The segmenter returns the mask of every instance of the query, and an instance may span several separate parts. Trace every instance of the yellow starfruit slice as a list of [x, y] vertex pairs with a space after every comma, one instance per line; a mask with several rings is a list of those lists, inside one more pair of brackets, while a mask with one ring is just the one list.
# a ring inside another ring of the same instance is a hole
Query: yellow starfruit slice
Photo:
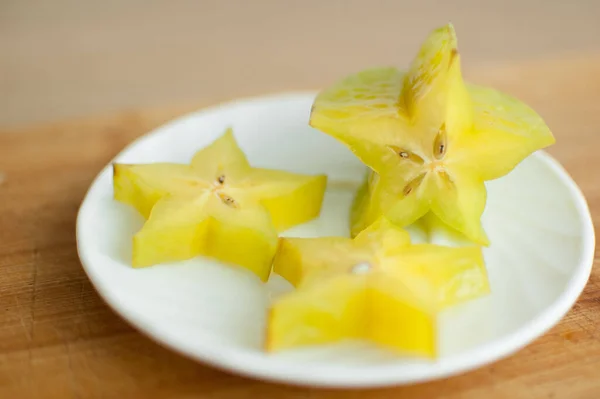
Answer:
[[407, 71], [401, 71], [394, 68], [377, 68], [365, 70], [344, 79], [319, 93], [312, 107], [310, 125], [338, 139], [351, 149], [373, 172], [369, 182], [359, 191], [351, 217], [352, 236], [368, 226], [382, 214], [401, 226], [409, 225], [430, 212], [446, 224], [475, 242], [485, 245], [489, 243], [480, 221], [486, 202], [485, 181], [502, 177], [533, 152], [554, 143], [554, 137], [540, 116], [522, 102], [492, 89], [475, 86], [463, 81], [455, 31], [450, 23], [431, 32]]
[[437, 335], [436, 314], [445, 308], [489, 293], [489, 284], [481, 250], [479, 246], [450, 247], [427, 244], [411, 245], [408, 233], [384, 218], [380, 218], [352, 239], [339, 237], [305, 238], [281, 238], [273, 269], [297, 288], [274, 301], [269, 312], [266, 345], [267, 351], [277, 351], [310, 345], [328, 344], [348, 339], [367, 340], [400, 353], [432, 358], [437, 355], [436, 339]]
[[232, 131], [228, 129], [222, 136], [196, 154], [189, 165], [170, 163], [140, 164], [114, 164], [114, 198], [135, 208], [147, 219], [143, 227], [133, 238], [132, 266], [143, 267], [167, 262], [183, 260], [202, 255], [247, 268], [266, 281], [277, 246], [277, 233], [295, 225], [309, 221], [319, 215], [326, 185], [326, 176], [311, 176], [282, 171], [251, 167], [236, 141]]

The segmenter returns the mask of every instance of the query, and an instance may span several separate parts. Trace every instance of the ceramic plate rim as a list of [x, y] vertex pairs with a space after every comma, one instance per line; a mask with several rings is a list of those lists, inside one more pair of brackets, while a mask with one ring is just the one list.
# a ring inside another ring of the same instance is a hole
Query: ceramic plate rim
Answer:
[[392, 364], [372, 367], [374, 371], [366, 374], [358, 369], [345, 369], [344, 373], [325, 373], [318, 367], [294, 367], [289, 361], [258, 358], [255, 353], [225, 346], [220, 347], [210, 344], [195, 346], [194, 352], [186, 351], [186, 345], [176, 344], [177, 339], [162, 331], [157, 331], [136, 315], [121, 306], [108, 290], [104, 289], [95, 278], [94, 268], [90, 266], [94, 261], [88, 257], [80, 238], [82, 214], [86, 211], [91, 191], [96, 185], [100, 176], [109, 168], [114, 160], [146, 140], [164, 134], [183, 121], [217, 111], [221, 108], [309, 96], [314, 97], [315, 91], [295, 91], [238, 99], [218, 104], [179, 116], [153, 129], [129, 143], [99, 172], [90, 185], [79, 209], [76, 226], [77, 250], [84, 270], [100, 297], [122, 318], [152, 340], [184, 356], [219, 369], [254, 378], [294, 385], [304, 385], [337, 388], [377, 387], [422, 382], [463, 373], [496, 361], [515, 353], [546, 332], [560, 321], [572, 307], [583, 291], [592, 270], [595, 248], [595, 236], [592, 219], [587, 202], [581, 190], [561, 164], [544, 151], [535, 152], [531, 157], [536, 157], [557, 176], [573, 199], [582, 225], [583, 243], [579, 261], [563, 292], [535, 318], [513, 332], [482, 347], [475, 348], [451, 357], [452, 362], [434, 364], [424, 373], [418, 369], [414, 372], [398, 371], [401, 366]]

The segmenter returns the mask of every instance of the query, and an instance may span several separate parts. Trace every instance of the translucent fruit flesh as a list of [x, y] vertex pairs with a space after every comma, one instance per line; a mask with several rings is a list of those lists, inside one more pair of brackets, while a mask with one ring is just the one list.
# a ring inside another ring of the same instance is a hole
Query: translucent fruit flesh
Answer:
[[319, 215], [326, 184], [326, 176], [311, 176], [251, 167], [235, 140], [232, 131], [228, 130], [224, 135], [196, 154], [190, 165], [163, 163], [136, 165], [114, 164], [114, 199], [135, 207], [147, 220], [142, 229], [133, 237], [133, 250], [132, 265], [137, 268], [161, 263], [188, 259], [200, 255], [215, 258], [227, 263], [236, 264], [247, 268], [264, 280], [268, 278], [273, 257], [277, 247], [277, 232], [307, 221]]
[[383, 214], [402, 227], [408, 225], [431, 212], [444, 223], [478, 243], [486, 245], [488, 240], [480, 222], [486, 201], [485, 181], [498, 178], [506, 174], [531, 153], [554, 143], [553, 135], [539, 115], [522, 102], [494, 90], [463, 83], [456, 37], [452, 24], [432, 31], [407, 72], [402, 72], [393, 68], [378, 68], [366, 70], [344, 79], [321, 92], [313, 104], [310, 125], [344, 142], [373, 172], [370, 183], [359, 191], [351, 216], [352, 234], [356, 235]]
[[282, 238], [274, 263], [274, 271], [294, 285], [297, 289], [275, 301], [270, 310], [266, 342], [267, 351], [276, 351], [311, 345], [332, 343], [347, 339], [365, 339], [403, 354], [436, 357], [436, 314], [446, 307], [489, 293], [489, 286], [481, 250], [477, 246], [454, 248], [427, 244], [411, 245], [408, 234], [382, 217], [353, 239], [338, 237], [308, 238]]

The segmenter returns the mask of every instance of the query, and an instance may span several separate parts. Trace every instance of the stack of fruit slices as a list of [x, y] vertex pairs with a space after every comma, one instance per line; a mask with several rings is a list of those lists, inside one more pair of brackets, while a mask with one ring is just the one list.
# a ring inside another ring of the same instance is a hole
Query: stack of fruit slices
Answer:
[[309, 124], [346, 144], [372, 171], [356, 198], [351, 221], [354, 236], [383, 213], [399, 226], [406, 226], [427, 215], [461, 233], [474, 242], [484, 245], [490, 244], [480, 222], [486, 201], [485, 181], [502, 177], [534, 151], [554, 143], [554, 138], [542, 119], [531, 109], [519, 101], [492, 89], [465, 84], [462, 78], [456, 36], [451, 24], [431, 32], [407, 73], [391, 68], [369, 69], [347, 78], [320, 93], [313, 106]]
[[[136, 208], [148, 220], [133, 239], [133, 267], [141, 267], [203, 255], [244, 267], [266, 282], [272, 269], [297, 288], [273, 302], [269, 311], [266, 344], [268, 352], [353, 339], [367, 340], [401, 354], [436, 357], [437, 314], [445, 308], [490, 293], [481, 247], [491, 243], [480, 221], [486, 202], [485, 181], [502, 177], [533, 152], [554, 143], [554, 137], [541, 118], [524, 103], [492, 89], [470, 85], [463, 81], [455, 31], [450, 24], [431, 32], [406, 73], [393, 68], [368, 69], [340, 81], [318, 94], [311, 111], [310, 125], [342, 142], [370, 169], [356, 196], [350, 217], [350, 237], [278, 238], [278, 233], [319, 216], [326, 185], [326, 176], [311, 176], [251, 167], [237, 144], [231, 130], [195, 155], [190, 165], [170, 164], [114, 165], [115, 198]], [[467, 239], [469, 246], [455, 247], [412, 243], [404, 227], [417, 223], [426, 228], [444, 228]]]

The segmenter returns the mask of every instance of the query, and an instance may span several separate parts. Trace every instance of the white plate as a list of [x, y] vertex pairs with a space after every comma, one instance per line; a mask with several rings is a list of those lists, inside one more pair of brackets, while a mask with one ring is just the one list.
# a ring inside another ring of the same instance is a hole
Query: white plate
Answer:
[[[112, 200], [112, 170], [108, 164], [93, 183], [80, 209], [77, 224], [78, 251], [84, 268], [99, 293], [113, 309], [144, 333], [180, 353], [211, 365], [249, 376], [289, 383], [325, 386], [379, 386], [428, 380], [463, 372], [509, 355], [541, 335], [560, 320], [578, 298], [590, 274], [595, 242], [591, 218], [584, 198], [575, 184], [558, 163], [544, 153], [536, 153], [521, 164], [508, 176], [488, 184], [488, 205], [482, 220], [493, 244], [484, 251], [491, 282], [493, 295], [450, 310], [440, 316], [440, 360], [433, 362], [399, 358], [365, 344], [354, 343], [269, 355], [261, 351], [265, 326], [265, 311], [271, 297], [289, 288], [283, 279], [274, 275], [266, 286], [241, 269], [200, 258], [179, 263], [134, 270], [128, 264], [131, 248], [131, 237], [142, 224], [142, 219], [133, 209]], [[239, 143], [253, 165], [309, 173], [327, 173], [331, 183], [320, 219], [290, 230], [285, 235], [347, 235], [347, 212], [353, 193], [351, 189], [363, 177], [364, 168], [348, 150], [330, 137], [311, 128], [307, 124], [314, 93], [297, 93], [238, 101], [188, 115], [157, 129], [130, 145], [115, 159], [121, 162], [145, 163], [159, 161], [188, 162], [193, 153], [221, 135], [227, 126], [232, 125]]]

